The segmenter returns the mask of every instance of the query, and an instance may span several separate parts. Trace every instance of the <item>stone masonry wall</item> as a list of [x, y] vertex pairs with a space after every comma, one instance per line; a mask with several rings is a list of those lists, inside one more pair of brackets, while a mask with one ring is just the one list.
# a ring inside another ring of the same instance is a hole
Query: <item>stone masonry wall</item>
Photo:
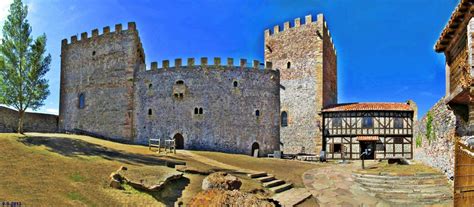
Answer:
[[[280, 31], [279, 25], [275, 26], [272, 33], [269, 29], [265, 31], [265, 61], [273, 62], [273, 67], [280, 70], [281, 74], [281, 85], [280, 96], [281, 112], [286, 111], [288, 115], [288, 126], [282, 127], [280, 131], [283, 152], [289, 154], [296, 154], [300, 153], [313, 154], [318, 154], [322, 147], [321, 116], [320, 112], [324, 106], [323, 103], [337, 103], [337, 82], [335, 58], [330, 50], [325, 51], [328, 58], [326, 70], [323, 71], [324, 51], [325, 45], [333, 49], [333, 45], [325, 44], [322, 40], [330, 34], [323, 29], [325, 24], [324, 19], [321, 13], [314, 22], [311, 15], [306, 16], [304, 24], [302, 24], [300, 18], [295, 19], [293, 28], [288, 21], [284, 23], [283, 31]], [[327, 75], [328, 79], [323, 79], [323, 73]], [[323, 85], [327, 86], [324, 91]], [[326, 98], [332, 100], [324, 100]]]
[[[96, 28], [92, 33], [92, 37], [88, 37], [87, 33], [81, 33], [81, 40], [77, 40], [77, 36], [73, 36], [70, 43], [65, 39], [62, 43], [61, 68], [60, 120], [60, 131], [74, 131], [79, 130], [111, 138], [132, 141], [134, 137], [133, 121], [134, 95], [134, 76], [140, 65], [144, 63], [144, 56], [139, 36], [134, 23], [128, 23], [128, 30], [122, 30], [122, 24], [115, 25], [115, 32], [110, 32], [110, 27], [105, 27], [101, 36]], [[79, 109], [79, 95], [84, 93], [85, 101], [85, 108]]]
[[[181, 66], [181, 59], [177, 59], [175, 65], [177, 67], [169, 67], [169, 61], [164, 61], [163, 68], [157, 69], [156, 63], [152, 63], [152, 69], [139, 72], [136, 84], [136, 114], [137, 142], [143, 144], [148, 142], [148, 138], [172, 138], [179, 132], [184, 138], [184, 149], [220, 151], [231, 153], [251, 154], [252, 144], [256, 142], [260, 148], [260, 155], [265, 155], [279, 149], [279, 75], [278, 71], [258, 69], [258, 62], [254, 62], [254, 68], [247, 68], [245, 62], [241, 62], [241, 67], [220, 65], [220, 59], [215, 59], [214, 63], [219, 65], [206, 65], [207, 59], [201, 60], [201, 65], [194, 65], [194, 59], [188, 60], [188, 66]], [[193, 112], [197, 109], [203, 108], [203, 114], [197, 114]], [[233, 65], [232, 58], [227, 65]], [[258, 109], [259, 116], [255, 115]]]
[[414, 140], [421, 137], [422, 141], [422, 146], [417, 148], [415, 151], [415, 159], [420, 160], [426, 164], [436, 168], [445, 173], [448, 178], [452, 178], [454, 170], [454, 141], [465, 129], [466, 123], [450, 109], [448, 105], [445, 104], [445, 99], [443, 98], [435, 104], [429, 111], [432, 117], [432, 135], [433, 139], [429, 141], [426, 136], [427, 132], [427, 122], [428, 118], [427, 115], [417, 122], [414, 129], [415, 129]]
[[[52, 133], [57, 132], [58, 126], [58, 116], [54, 115], [37, 113], [33, 113], [27, 112], [24, 117], [24, 132], [39, 132]], [[14, 110], [4, 107], [0, 107], [0, 133], [7, 133], [16, 132], [18, 127], [18, 112]]]

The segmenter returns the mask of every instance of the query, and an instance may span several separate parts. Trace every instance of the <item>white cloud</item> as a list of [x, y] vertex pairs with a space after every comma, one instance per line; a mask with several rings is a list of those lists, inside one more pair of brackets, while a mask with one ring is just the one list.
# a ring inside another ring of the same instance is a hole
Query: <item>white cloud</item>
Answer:
[[9, 10], [10, 4], [14, 1], [12, 0], [1, 0], [0, 3], [0, 25], [3, 25], [3, 23], [8, 15], [9, 14]]

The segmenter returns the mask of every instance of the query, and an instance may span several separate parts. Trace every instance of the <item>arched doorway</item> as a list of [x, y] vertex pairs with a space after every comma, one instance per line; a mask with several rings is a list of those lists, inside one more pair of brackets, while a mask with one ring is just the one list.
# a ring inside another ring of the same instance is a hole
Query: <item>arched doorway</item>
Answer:
[[259, 156], [259, 144], [256, 142], [255, 141], [252, 145], [251, 154], [252, 156], [257, 157]]
[[173, 138], [175, 141], [176, 150], [177, 149], [184, 149], [184, 138], [180, 133], [176, 133], [178, 134], [175, 134]]

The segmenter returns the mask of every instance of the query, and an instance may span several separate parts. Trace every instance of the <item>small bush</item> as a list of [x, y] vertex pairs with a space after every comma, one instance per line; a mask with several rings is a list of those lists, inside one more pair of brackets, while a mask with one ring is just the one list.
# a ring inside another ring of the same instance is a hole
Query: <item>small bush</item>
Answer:
[[422, 137], [419, 133], [416, 138], [416, 147], [418, 148], [422, 146]]

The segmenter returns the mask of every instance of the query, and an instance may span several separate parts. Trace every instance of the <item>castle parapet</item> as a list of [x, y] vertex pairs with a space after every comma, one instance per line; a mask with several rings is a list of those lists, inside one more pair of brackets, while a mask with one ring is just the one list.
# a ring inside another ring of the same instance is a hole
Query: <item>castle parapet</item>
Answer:
[[[290, 31], [294, 28], [296, 28], [302, 26], [301, 23], [301, 18], [295, 18], [293, 22], [293, 27], [289, 21], [283, 23], [283, 30], [280, 30], [280, 25], [275, 25], [272, 30], [267, 28], [264, 32], [264, 37], [268, 37], [289, 31]], [[312, 15], [306, 15], [304, 19], [305, 19], [305, 21], [303, 25], [309, 25], [316, 22], [321, 22], [326, 29], [327, 29], [327, 34], [325, 35], [328, 35], [334, 51], [336, 52], [336, 50], [328, 27], [323, 14], [318, 14], [315, 22]]]
[[240, 59], [240, 65], [235, 67], [233, 58], [227, 58], [226, 64], [222, 64], [222, 58], [218, 57], [213, 58], [213, 64], [209, 64], [207, 56], [200, 59], [200, 64], [196, 64], [195, 58], [186, 58], [187, 62], [185, 65], [182, 58], [176, 58], [174, 61], [174, 65], [170, 65], [170, 60], [162, 60], [160, 68], [157, 61], [151, 62], [150, 68], [148, 68], [148, 71], [164, 70], [189, 69], [220, 69], [225, 70], [229, 69], [234, 70], [243, 70], [272, 71], [276, 71], [272, 67], [272, 62], [265, 62], [265, 64], [260, 64], [260, 61], [254, 59], [251, 66], [249, 66], [246, 59]]
[[134, 22], [130, 22], [129, 21], [127, 30], [123, 30], [122, 25], [123, 24], [116, 24], [115, 26], [115, 30], [114, 32], [110, 32], [110, 28], [109, 26], [103, 27], [103, 33], [99, 35], [99, 30], [97, 29], [92, 30], [91, 34], [93, 35], [90, 37], [88, 36], [88, 32], [82, 32], [80, 36], [81, 39], [79, 41], [77, 35], [71, 36], [70, 41], [69, 43], [67, 39], [63, 39], [61, 43], [62, 46], [66, 46], [70, 44], [80, 43], [84, 41], [96, 39], [101, 37], [105, 35], [114, 34], [120, 33], [126, 31], [137, 31], [136, 28], [136, 23]]

